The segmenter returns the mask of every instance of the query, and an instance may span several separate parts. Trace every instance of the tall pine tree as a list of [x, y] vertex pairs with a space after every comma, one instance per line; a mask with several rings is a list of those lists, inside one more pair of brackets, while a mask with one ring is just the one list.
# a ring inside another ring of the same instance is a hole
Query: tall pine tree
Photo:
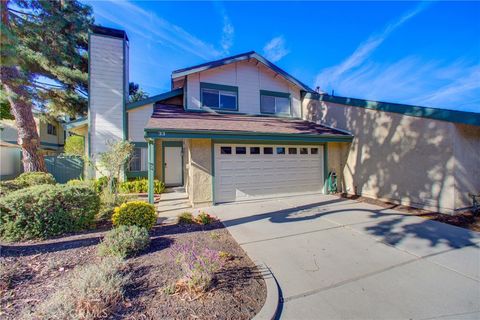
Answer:
[[1, 50], [0, 73], [1, 89], [9, 102], [18, 130], [18, 143], [22, 147], [24, 171], [47, 171], [43, 157], [38, 151], [40, 142], [32, 112], [33, 108], [42, 108], [52, 116], [67, 115], [73, 116], [87, 113], [88, 71], [88, 31], [93, 22], [92, 12], [91, 8], [75, 0], [1, 0]]

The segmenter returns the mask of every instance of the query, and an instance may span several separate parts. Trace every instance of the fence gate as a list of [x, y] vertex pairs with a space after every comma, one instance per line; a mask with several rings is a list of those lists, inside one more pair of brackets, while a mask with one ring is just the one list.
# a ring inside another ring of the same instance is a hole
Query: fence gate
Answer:
[[52, 174], [58, 183], [65, 183], [70, 180], [83, 178], [83, 172], [84, 164], [82, 159], [78, 157], [66, 156], [45, 156], [45, 161], [48, 172]]

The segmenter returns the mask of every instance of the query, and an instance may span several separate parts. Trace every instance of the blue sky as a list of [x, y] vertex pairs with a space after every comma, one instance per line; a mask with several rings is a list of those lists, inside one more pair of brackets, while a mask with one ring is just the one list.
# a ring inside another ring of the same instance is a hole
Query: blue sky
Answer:
[[84, 1], [93, 6], [96, 23], [126, 30], [130, 39], [130, 80], [140, 84], [151, 96], [170, 90], [170, 74], [173, 70], [252, 50], [256, 51], [313, 88], [317, 86], [330, 94], [333, 89], [336, 95], [443, 108], [480, 112], [480, 3], [476, 2], [271, 2], [228, 2]]

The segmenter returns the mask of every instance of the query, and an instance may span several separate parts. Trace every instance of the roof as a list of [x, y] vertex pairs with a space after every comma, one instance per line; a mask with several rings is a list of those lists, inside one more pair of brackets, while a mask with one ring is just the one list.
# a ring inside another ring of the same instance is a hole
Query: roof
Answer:
[[309, 98], [327, 102], [341, 104], [369, 109], [402, 114], [409, 116], [433, 119], [436, 120], [480, 126], [480, 113], [445, 109], [429, 107], [410, 105], [386, 102], [376, 101], [354, 98], [345, 97], [314, 93], [305, 95]]
[[62, 124], [63, 128], [66, 130], [82, 126], [88, 124], [88, 118], [86, 117], [82, 117], [75, 120]]
[[97, 34], [105, 35], [117, 38], [129, 40], [127, 35], [125, 31], [123, 30], [106, 27], [97, 25], [95, 25], [91, 27], [92, 33]]
[[314, 123], [298, 119], [263, 116], [232, 114], [222, 114], [207, 112], [187, 112], [182, 107], [162, 104], [157, 104], [145, 130], [147, 132], [156, 132], [160, 131], [164, 132], [203, 133], [209, 135], [220, 134], [253, 135], [264, 136], [268, 135], [283, 136], [287, 139], [293, 136], [300, 138], [325, 137], [338, 138], [338, 141], [351, 140], [352, 136], [345, 132]]
[[262, 56], [254, 51], [251, 51], [244, 53], [205, 63], [181, 69], [176, 70], [172, 72], [172, 79], [203, 71], [214, 68], [233, 63], [248, 60], [253, 58], [257, 60], [266, 66], [284, 77], [289, 81], [303, 89], [304, 91], [311, 92], [315, 92], [315, 91], [291, 75]]
[[177, 89], [160, 94], [138, 101], [129, 103], [127, 103], [126, 108], [127, 110], [131, 110], [140, 107], [144, 106], [148, 104], [155, 103], [164, 100], [179, 96], [183, 94], [183, 88], [178, 88], [180, 89]]
[[18, 148], [22, 148], [17, 144], [11, 143], [6, 141], [0, 140], [0, 145], [1, 147]]

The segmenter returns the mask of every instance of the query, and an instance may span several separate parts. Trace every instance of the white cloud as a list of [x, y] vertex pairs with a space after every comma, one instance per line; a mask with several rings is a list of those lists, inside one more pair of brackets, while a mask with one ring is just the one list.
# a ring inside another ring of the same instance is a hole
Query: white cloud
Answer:
[[286, 42], [283, 36], [279, 36], [272, 39], [264, 46], [263, 51], [264, 56], [269, 60], [273, 62], [279, 61], [281, 59], [289, 53], [289, 50], [285, 47]]
[[371, 35], [367, 40], [360, 44], [357, 48], [351, 55], [338, 65], [323, 70], [317, 77], [315, 86], [320, 86], [321, 89], [330, 89], [337, 86], [344, 74], [363, 64], [370, 56], [390, 35], [390, 34], [416, 15], [423, 11], [427, 7], [423, 2], [412, 10], [402, 15], [401, 17], [390, 23], [380, 33]]
[[222, 50], [216, 49], [215, 46], [196, 37], [179, 26], [172, 23], [160, 17], [153, 12], [149, 12], [130, 2], [109, 0], [111, 3], [111, 8], [116, 8], [112, 11], [100, 6], [95, 7], [95, 14], [100, 16], [114, 23], [122, 26], [130, 32], [133, 32], [145, 38], [162, 44], [197, 56], [207, 60], [217, 58], [223, 54], [225, 50], [223, 46], [225, 40], [225, 47], [229, 47], [232, 43], [233, 31], [233, 26], [229, 23], [229, 19], [223, 21], [224, 24], [222, 40]]

